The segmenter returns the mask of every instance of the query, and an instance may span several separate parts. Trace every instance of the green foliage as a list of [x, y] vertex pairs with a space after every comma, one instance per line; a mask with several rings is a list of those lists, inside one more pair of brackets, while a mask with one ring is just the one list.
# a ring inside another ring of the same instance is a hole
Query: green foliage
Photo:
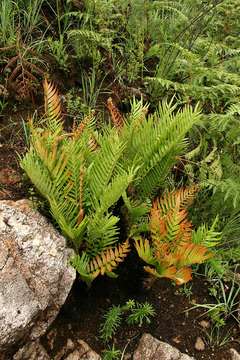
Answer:
[[116, 347], [113, 345], [112, 348], [103, 351], [103, 355], [102, 359], [105, 360], [119, 360], [121, 355], [121, 351], [114, 348]]
[[238, 310], [239, 300], [238, 302], [240, 290], [238, 281], [235, 275], [231, 273], [231, 279], [228, 281], [224, 281], [215, 274], [209, 285], [209, 294], [213, 300], [211, 303], [206, 304], [195, 304], [190, 310], [198, 308], [206, 309], [202, 316], [209, 318], [210, 322], [210, 328], [205, 331], [206, 338], [210, 346], [216, 347], [220, 347], [226, 345], [232, 338], [232, 329], [227, 330], [226, 326], [229, 319], [233, 319], [239, 324]]
[[16, 35], [15, 32], [15, 22], [13, 9], [14, 7], [14, 2], [11, 0], [4, 0], [1, 2], [0, 11], [0, 33], [3, 45], [7, 45], [12, 43], [12, 41], [14, 41]]
[[60, 40], [54, 40], [50, 37], [48, 40], [49, 49], [51, 54], [52, 54], [56, 61], [58, 65], [58, 66], [61, 70], [68, 71], [68, 60], [69, 56], [68, 55], [66, 46], [64, 43], [64, 39], [62, 34], [60, 34], [59, 39]]
[[135, 300], [128, 300], [125, 305], [119, 306], [113, 306], [104, 314], [103, 319], [104, 320], [100, 328], [100, 337], [104, 342], [108, 342], [115, 334], [121, 325], [122, 320], [124, 315], [126, 316], [126, 322], [130, 325], [137, 325], [141, 327], [144, 323], [151, 324], [151, 317], [154, 317], [155, 311], [152, 305], [147, 302], [143, 303], [136, 302]]
[[239, 320], [237, 315], [238, 309], [238, 298], [240, 291], [239, 285], [235, 282], [235, 278], [233, 278], [230, 284], [226, 282], [226, 283], [219, 279], [214, 285], [214, 286], [209, 289], [210, 293], [215, 299], [215, 303], [207, 304], [198, 304], [194, 305], [191, 309], [197, 308], [201, 307], [207, 310], [205, 314], [207, 314], [211, 319], [214, 325], [218, 327], [222, 327], [226, 324], [226, 320], [232, 316], [239, 324]]
[[33, 42], [33, 36], [34, 32], [37, 32], [40, 25], [41, 20], [41, 16], [40, 12], [44, 0], [39, 0], [27, 1], [21, 0], [17, 2], [12, 0], [2, 0], [0, 6], [0, 44], [5, 47], [11, 46], [15, 44], [21, 38], [22, 42], [28, 43]]

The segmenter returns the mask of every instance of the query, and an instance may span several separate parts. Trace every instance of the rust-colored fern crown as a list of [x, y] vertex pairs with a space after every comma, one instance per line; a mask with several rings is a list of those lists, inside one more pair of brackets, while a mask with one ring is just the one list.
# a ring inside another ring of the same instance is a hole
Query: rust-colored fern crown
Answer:
[[167, 192], [161, 197], [154, 200], [150, 214], [149, 226], [151, 235], [150, 240], [141, 238], [135, 239], [135, 245], [139, 256], [150, 266], [145, 266], [145, 270], [149, 273], [157, 277], [166, 277], [172, 279], [179, 285], [188, 282], [192, 277], [192, 271], [190, 267], [192, 264], [201, 263], [208, 259], [212, 256], [207, 247], [203, 245], [194, 243], [192, 239], [193, 230], [191, 221], [187, 217], [188, 215], [187, 208], [192, 203], [199, 188], [197, 185], [191, 187], [178, 189], [171, 192]]

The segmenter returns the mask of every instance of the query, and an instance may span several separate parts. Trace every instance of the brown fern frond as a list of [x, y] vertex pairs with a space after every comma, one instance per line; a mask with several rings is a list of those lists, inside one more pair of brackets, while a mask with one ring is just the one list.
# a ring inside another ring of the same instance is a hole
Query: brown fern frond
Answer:
[[47, 81], [46, 77], [43, 82], [44, 95], [45, 105], [45, 113], [51, 118], [60, 119], [61, 117], [61, 101], [58, 92], [57, 88], [55, 87], [53, 83]]
[[111, 97], [107, 100], [107, 107], [109, 112], [111, 116], [112, 121], [114, 126], [119, 130], [123, 127], [124, 123], [124, 121], [123, 117], [118, 109], [114, 104]]
[[88, 145], [91, 151], [96, 151], [99, 147], [99, 145], [95, 137], [92, 135], [89, 140]]
[[[15, 55], [9, 59], [3, 71], [10, 74], [7, 80], [7, 87], [10, 93], [11, 93], [19, 100], [26, 100], [33, 97], [37, 90], [39, 81], [37, 80], [43, 77], [44, 71], [40, 67], [33, 63], [32, 58], [33, 56], [29, 57], [30, 49], [26, 48], [21, 44], [21, 52], [18, 48], [16, 49], [17, 55]], [[24, 49], [24, 53], [21, 53], [22, 49]]]
[[128, 254], [130, 251], [130, 247], [128, 239], [127, 241], [123, 242], [125, 243], [119, 245], [114, 248], [112, 248], [108, 249], [101, 254], [96, 256], [95, 258], [91, 260], [87, 267], [87, 270], [89, 274], [99, 272], [102, 276], [106, 273], [110, 273], [117, 267], [119, 263], [121, 263]]
[[151, 210], [150, 215], [150, 226], [151, 236], [152, 242], [155, 248], [157, 248], [159, 243], [164, 242], [173, 244], [177, 245], [179, 242], [186, 241], [191, 233], [191, 223], [187, 219], [187, 210], [179, 210], [179, 206], [174, 209], [174, 210], [170, 209], [166, 215], [162, 216], [161, 210], [155, 207]]
[[82, 134], [87, 125], [89, 124], [92, 119], [92, 114], [89, 115], [84, 117], [82, 121], [77, 125], [75, 121], [73, 124], [72, 131], [74, 138], [79, 138]]
[[9, 69], [11, 69], [11, 67], [16, 65], [19, 58], [19, 55], [17, 55], [15, 56], [10, 59], [9, 60], [7, 64], [3, 70], [3, 72], [4, 72]]
[[75, 121], [73, 124], [72, 133], [72, 135], [74, 139], [78, 139], [80, 137], [84, 130], [86, 126], [86, 122], [85, 124], [83, 120], [80, 124], [76, 125]]
[[158, 242], [160, 242], [167, 234], [167, 229], [166, 224], [167, 226], [165, 219], [160, 216], [160, 213], [158, 209], [156, 208], [152, 208], [150, 214], [150, 228], [152, 241], [154, 246], [156, 246]]
[[180, 233], [179, 240], [184, 243], [188, 243], [191, 242], [192, 236], [192, 223], [186, 219], [180, 223]]

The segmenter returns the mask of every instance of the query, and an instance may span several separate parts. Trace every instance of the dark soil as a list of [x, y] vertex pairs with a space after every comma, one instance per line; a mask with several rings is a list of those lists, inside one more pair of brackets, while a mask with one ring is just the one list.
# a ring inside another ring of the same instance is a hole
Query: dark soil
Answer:
[[[240, 334], [240, 330], [237, 325], [230, 322], [221, 335], [223, 337], [229, 327], [234, 335], [224, 347], [210, 346], [204, 329], [200, 326], [200, 320], [207, 319], [203, 311], [199, 309], [188, 311], [195, 303], [209, 303], [213, 301], [208, 294], [208, 282], [200, 278], [195, 278], [192, 283], [190, 298], [180, 292], [180, 287], [173, 286], [169, 280], [157, 280], [151, 289], [147, 291], [142, 287], [142, 273], [132, 267], [132, 273], [128, 274], [126, 262], [120, 270], [121, 274], [118, 279], [101, 278], [96, 280], [91, 289], [87, 290], [83, 284], [77, 280], [68, 298], [59, 315], [44, 338], [43, 343], [53, 358], [67, 341], [68, 338], [85, 340], [95, 351], [100, 352], [114, 343], [115, 347], [122, 351], [127, 346], [126, 353], [132, 354], [144, 332], [150, 333], [157, 338], [173, 345], [183, 352], [193, 356], [197, 359], [207, 360], [212, 359], [220, 360], [229, 359], [228, 349], [233, 347], [240, 352], [240, 344], [236, 341]], [[102, 315], [113, 305], [123, 305], [128, 299], [134, 299], [141, 302], [147, 301], [155, 307], [156, 315], [150, 325], [145, 325], [141, 328], [127, 325], [124, 321], [112, 342], [105, 344], [99, 338], [99, 327], [102, 321]], [[196, 340], [199, 336], [204, 340], [206, 347], [204, 351], [198, 352], [194, 347]]]
[[26, 183], [22, 180], [22, 176], [19, 164], [19, 155], [22, 155], [25, 151], [25, 143], [23, 127], [23, 119], [26, 120], [29, 112], [24, 109], [19, 109], [17, 114], [11, 111], [12, 115], [10, 117], [7, 111], [0, 115], [0, 200], [8, 199], [13, 200], [17, 200], [26, 197], [27, 193], [27, 188]]

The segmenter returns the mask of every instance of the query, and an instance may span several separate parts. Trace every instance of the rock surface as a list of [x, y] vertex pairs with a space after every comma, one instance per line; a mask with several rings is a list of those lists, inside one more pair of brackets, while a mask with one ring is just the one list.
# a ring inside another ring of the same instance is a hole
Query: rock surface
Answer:
[[39, 341], [37, 339], [37, 341], [29, 343], [20, 349], [18, 351], [13, 357], [13, 360], [50, 360], [50, 358], [46, 351]]
[[240, 355], [235, 349], [231, 348], [229, 351], [230, 355], [231, 356], [229, 360], [231, 359], [232, 360], [240, 360]]
[[78, 347], [71, 353], [64, 359], [66, 360], [101, 360], [100, 356], [89, 347], [84, 341], [80, 340], [78, 342]]
[[194, 346], [197, 351], [204, 351], [205, 349], [205, 344], [202, 338], [201, 337], [197, 337], [196, 341]]
[[40, 342], [40, 341], [31, 342], [24, 346], [13, 356], [13, 360], [101, 360], [101, 357], [88, 346], [88, 344], [81, 340], [78, 340], [74, 342], [70, 339], [68, 339], [67, 343], [53, 358], [49, 356], [47, 352]]
[[72, 250], [66, 248], [65, 240], [42, 215], [35, 210], [31, 209], [30, 204], [26, 199], [15, 202], [11, 201], [0, 201], [0, 347], [1, 353], [20, 341], [33, 340], [41, 336], [55, 318], [64, 302], [72, 286], [76, 275], [74, 269], [69, 266], [68, 260]]
[[195, 359], [191, 357], [186, 354], [181, 353], [179, 350], [172, 346], [166, 343], [160, 341], [149, 334], [144, 334], [141, 338], [138, 346], [133, 356], [133, 360], [189, 360], [193, 360]]

